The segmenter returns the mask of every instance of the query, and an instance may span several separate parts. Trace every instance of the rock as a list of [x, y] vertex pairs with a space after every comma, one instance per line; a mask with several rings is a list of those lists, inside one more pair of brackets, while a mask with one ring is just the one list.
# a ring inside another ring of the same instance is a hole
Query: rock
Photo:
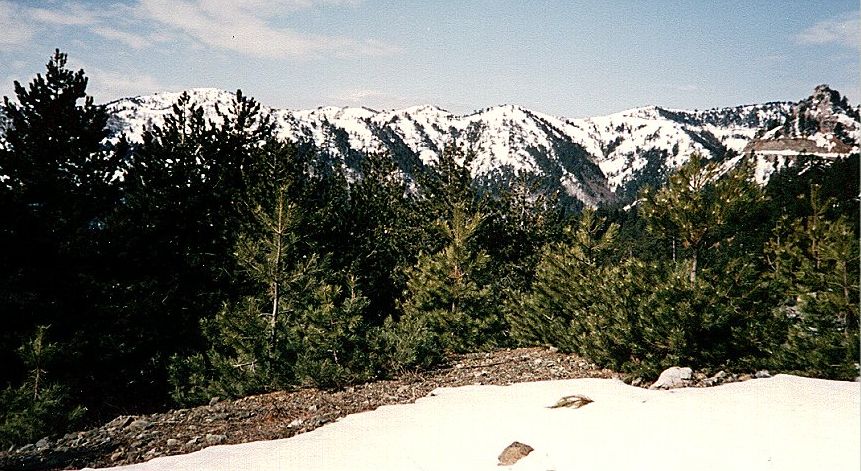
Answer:
[[130, 430], [143, 430], [148, 428], [152, 426], [152, 423], [146, 420], [142, 419], [137, 419], [127, 425]]
[[27, 444], [23, 446], [19, 448], [18, 447], [17, 453], [26, 453], [36, 448], [34, 444]]
[[180, 441], [176, 439], [172, 438], [168, 439], [167, 438], [166, 445], [169, 447], [175, 447], [180, 445]]
[[633, 386], [637, 387], [642, 385], [643, 381], [643, 379], [639, 377], [637, 377], [633, 379], [630, 384]]
[[727, 375], [727, 373], [725, 371], [721, 370], [713, 376], [713, 378], [719, 380], [724, 379]]
[[109, 427], [124, 428], [131, 424], [134, 420], [134, 416], [119, 416], [111, 421], [107, 426]]
[[515, 441], [505, 448], [499, 456], [498, 459], [499, 461], [498, 466], [509, 466], [514, 464], [521, 459], [529, 454], [534, 450], [531, 446]]
[[209, 406], [213, 406], [219, 402], [221, 397], [215, 396], [211, 398], [209, 402]]
[[552, 346], [548, 348], [548, 352], [552, 354], [555, 353], [556, 353], [560, 350], [556, 347], [552, 347]]
[[194, 437], [187, 441], [185, 445], [188, 446], [192, 446], [198, 443], [199, 439], [199, 437]]
[[293, 420], [288, 424], [288, 427], [293, 428], [295, 428], [300, 426], [303, 424], [303, 420], [301, 418], [297, 418]]
[[308, 410], [312, 412], [314, 412], [318, 410], [318, 406], [316, 404], [312, 404], [312, 405], [308, 407]]
[[35, 445], [38, 450], [43, 450], [48, 448], [49, 447], [49, 443], [47, 437], [46, 437], [37, 441]]
[[660, 375], [658, 379], [649, 389], [671, 389], [685, 387], [691, 382], [692, 373], [692, 369], [687, 367], [680, 367], [674, 366], [663, 371]]
[[759, 379], [766, 378], [770, 378], [771, 376], [770, 372], [767, 370], [760, 370], [755, 373], [754, 377]]
[[123, 459], [124, 453], [121, 451], [116, 451], [110, 456], [110, 460], [113, 462], [119, 461], [122, 457]]
[[211, 445], [215, 445], [223, 443], [227, 439], [226, 435], [218, 434], [207, 434], [205, 438], [207, 444]]

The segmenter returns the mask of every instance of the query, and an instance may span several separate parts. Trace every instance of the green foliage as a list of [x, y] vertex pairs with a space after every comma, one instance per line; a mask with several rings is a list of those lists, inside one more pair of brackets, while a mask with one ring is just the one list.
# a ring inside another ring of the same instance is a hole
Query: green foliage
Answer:
[[[21, 340], [39, 325], [53, 325], [53, 340], [67, 350], [55, 374], [58, 383], [66, 384], [75, 401], [94, 405], [113, 395], [114, 377], [105, 364], [105, 346], [115, 352], [117, 345], [110, 336], [102, 335], [110, 309], [106, 305], [103, 294], [110, 281], [103, 268], [108, 264], [111, 241], [107, 233], [107, 217], [121, 197], [115, 177], [120, 167], [119, 156], [106, 145], [108, 116], [103, 106], [97, 106], [86, 92], [88, 80], [84, 73], [66, 68], [67, 56], [56, 50], [46, 65], [45, 75], [38, 74], [26, 87], [15, 81], [15, 99], [4, 98], [0, 115], [5, 117], [3, 144], [0, 148], [0, 207], [4, 221], [0, 227], [0, 308], [5, 322], [0, 337], [0, 384], [18, 385], [25, 380], [26, 369], [14, 353]], [[93, 399], [94, 390], [104, 398]]]
[[431, 232], [423, 220], [416, 200], [408, 195], [408, 188], [403, 176], [389, 155], [382, 154], [367, 155], [363, 162], [361, 178], [350, 187], [349, 208], [345, 215], [349, 244], [341, 240], [335, 255], [344, 259], [341, 265], [356, 276], [359, 288], [370, 299], [366, 319], [372, 324], [378, 326], [395, 311], [396, 303], [406, 284], [405, 270], [416, 263], [419, 251], [430, 243]]
[[63, 432], [76, 423], [85, 412], [84, 408], [72, 405], [68, 388], [52, 380], [50, 368], [56, 364], [56, 358], [59, 352], [56, 344], [48, 342], [46, 335], [48, 327], [39, 325], [34, 336], [23, 344], [17, 351], [29, 371], [24, 383], [17, 387], [8, 386], [0, 392], [0, 446], [7, 448], [13, 444], [21, 445], [32, 442], [44, 436]]
[[696, 153], [671, 176], [666, 186], [656, 191], [646, 188], [641, 195], [642, 210], [650, 231], [678, 238], [684, 248], [690, 250], [690, 281], [695, 282], [701, 256], [704, 250], [715, 247], [728, 237], [726, 232], [729, 226], [737, 227], [736, 223], [744, 219], [743, 215], [754, 207], [762, 197], [760, 189], [751, 180], [751, 169], [747, 166], [741, 166], [722, 178], [720, 166], [714, 162], [706, 162]]
[[[266, 144], [253, 182], [249, 183], [248, 195], [241, 204], [245, 212], [242, 229], [236, 237], [235, 258], [248, 287], [248, 293], [235, 302], [226, 302], [214, 317], [203, 321], [202, 329], [210, 347], [205, 357], [195, 356], [176, 362], [173, 368], [174, 397], [178, 400], [202, 401], [208, 395], [239, 396], [256, 392], [286, 388], [298, 384], [333, 387], [368, 378], [372, 368], [362, 354], [366, 347], [368, 330], [363, 316], [369, 300], [358, 292], [355, 279], [350, 276], [345, 283], [347, 291], [343, 292], [337, 278], [304, 240], [299, 232], [307, 215], [296, 201], [291, 200], [297, 180], [292, 165], [295, 148], [277, 143]], [[197, 393], [191, 394], [182, 389], [184, 383], [191, 383]]]
[[594, 211], [587, 209], [582, 214], [575, 229], [566, 228], [567, 241], [549, 245], [545, 250], [537, 267], [531, 294], [525, 297], [517, 307], [509, 311], [508, 320], [512, 327], [512, 336], [522, 344], [535, 344], [554, 345], [569, 351], [574, 351], [582, 338], [588, 334], [590, 328], [576, 312], [583, 307], [587, 307], [592, 304], [591, 298], [593, 291], [602, 285], [595, 284], [600, 274], [597, 260], [605, 258], [608, 251], [612, 250], [618, 228], [615, 224], [606, 225], [604, 220], [596, 217]]
[[789, 326], [777, 361], [782, 368], [811, 375], [852, 379], [858, 375], [859, 340], [859, 242], [846, 217], [842, 216], [835, 220], [829, 220], [826, 216], [827, 209], [833, 205], [833, 200], [820, 201], [818, 186], [811, 187], [809, 199], [810, 216], [792, 221], [784, 221], [775, 231], [775, 237], [767, 244], [766, 251], [772, 269], [771, 275], [776, 287], [784, 296], [776, 310], [776, 315]]
[[447, 245], [440, 251], [434, 254], [420, 256], [417, 265], [408, 271], [407, 291], [401, 308], [406, 322], [418, 324], [439, 336], [443, 350], [460, 352], [478, 348], [487, 348], [499, 343], [503, 330], [502, 319], [489, 302], [492, 294], [488, 285], [481, 282], [481, 275], [490, 258], [484, 251], [473, 249], [471, 242], [483, 219], [480, 214], [468, 214], [463, 206], [455, 205], [452, 209], [452, 220], [440, 223], [440, 230]]
[[[554, 345], [566, 351], [576, 352], [598, 363], [623, 371], [652, 376], [669, 366], [682, 364], [702, 368], [737, 364], [764, 353], [772, 343], [764, 333], [770, 319], [757, 314], [766, 295], [759, 282], [757, 264], [732, 258], [724, 268], [731, 268], [727, 276], [715, 276], [720, 271], [700, 267], [697, 276], [693, 276], [696, 259], [677, 264], [666, 261], [646, 261], [627, 255], [620, 263], [617, 256], [619, 227], [585, 210], [576, 229], [567, 229], [568, 241], [548, 246], [538, 266], [532, 291], [509, 318], [513, 334], [521, 343]], [[701, 171], [695, 158], [694, 163], [681, 170], [682, 177], [672, 177], [670, 184], [655, 195], [646, 194], [646, 212], [653, 229], [664, 227], [686, 240], [689, 248], [714, 244], [729, 237], [721, 232], [734, 218], [732, 211], [715, 209], [716, 201], [707, 203], [699, 192], [711, 191], [725, 207], [738, 208], [738, 201], [751, 197], [737, 175], [727, 176], [727, 183]]]

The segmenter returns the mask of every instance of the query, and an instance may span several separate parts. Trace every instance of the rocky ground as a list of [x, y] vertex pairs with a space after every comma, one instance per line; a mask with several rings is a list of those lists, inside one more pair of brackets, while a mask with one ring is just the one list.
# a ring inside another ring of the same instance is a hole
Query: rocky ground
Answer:
[[[462, 355], [453, 359], [448, 367], [422, 373], [408, 374], [396, 379], [363, 384], [336, 391], [309, 389], [252, 396], [234, 400], [213, 399], [209, 405], [142, 416], [121, 416], [98, 428], [45, 439], [0, 454], [0, 470], [34, 470], [116, 466], [144, 461], [161, 456], [188, 453], [213, 445], [285, 438], [308, 431], [347, 415], [374, 409], [383, 405], [410, 403], [439, 387], [452, 387], [477, 384], [486, 385], [505, 385], [519, 382], [583, 378], [622, 378], [618, 374], [606, 369], [600, 369], [578, 357], [543, 348], [530, 348]], [[695, 372], [685, 379], [685, 386], [700, 387], [747, 379], [751, 376], [726, 375], [721, 372], [711, 377]], [[631, 384], [644, 387], [650, 384], [635, 378]]]

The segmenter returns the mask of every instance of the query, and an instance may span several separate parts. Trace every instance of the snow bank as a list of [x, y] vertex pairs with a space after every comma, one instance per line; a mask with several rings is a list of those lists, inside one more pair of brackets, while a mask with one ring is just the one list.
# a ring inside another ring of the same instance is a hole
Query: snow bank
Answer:
[[[861, 411], [859, 384], [779, 375], [773, 378], [728, 384], [714, 388], [653, 391], [635, 388], [615, 380], [589, 379], [525, 383], [508, 386], [474, 386], [440, 389], [413, 404], [381, 407], [377, 410], [348, 416], [335, 423], [288, 439], [208, 448], [195, 453], [155, 459], [149, 462], [115, 469], [143, 470], [500, 470], [496, 457], [515, 440], [532, 446], [534, 451], [509, 468], [516, 470], [816, 470], [861, 470]], [[548, 408], [563, 396], [582, 394], [595, 401], [578, 409]]]

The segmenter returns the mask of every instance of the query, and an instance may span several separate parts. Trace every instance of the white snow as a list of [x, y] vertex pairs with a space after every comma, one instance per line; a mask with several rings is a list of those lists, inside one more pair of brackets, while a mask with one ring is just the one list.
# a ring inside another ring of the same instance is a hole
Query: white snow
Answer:
[[[352, 415], [316, 430], [287, 439], [208, 448], [191, 454], [159, 458], [146, 463], [118, 468], [133, 471], [158, 470], [398, 470], [498, 470], [497, 457], [513, 440], [528, 444], [536, 450], [510, 468], [516, 470], [782, 470], [861, 470], [861, 409], [858, 383], [843, 382], [779, 375], [772, 378], [729, 384], [712, 388], [653, 391], [636, 388], [615, 380], [589, 379], [439, 389], [414, 404], [382, 407], [374, 411]], [[563, 396], [582, 394], [595, 401], [578, 409], [548, 408]]]

